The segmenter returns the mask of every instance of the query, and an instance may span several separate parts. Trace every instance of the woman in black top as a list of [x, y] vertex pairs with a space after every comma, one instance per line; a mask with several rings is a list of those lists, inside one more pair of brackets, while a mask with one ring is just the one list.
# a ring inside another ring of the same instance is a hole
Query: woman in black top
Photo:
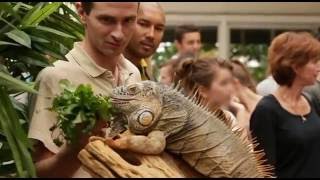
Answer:
[[252, 132], [252, 137], [255, 137], [259, 144], [256, 148], [256, 150], [264, 149], [268, 163], [275, 167], [274, 175], [281, 178], [288, 177], [299, 177], [303, 178], [314, 177], [320, 177], [320, 117], [315, 111], [312, 104], [302, 93], [303, 87], [314, 84], [317, 76], [320, 71], [320, 43], [308, 33], [301, 33], [287, 32], [277, 36], [272, 42], [268, 54], [269, 67], [274, 78], [280, 86], [275, 93], [264, 97], [258, 104], [251, 117], [250, 124], [250, 128]]

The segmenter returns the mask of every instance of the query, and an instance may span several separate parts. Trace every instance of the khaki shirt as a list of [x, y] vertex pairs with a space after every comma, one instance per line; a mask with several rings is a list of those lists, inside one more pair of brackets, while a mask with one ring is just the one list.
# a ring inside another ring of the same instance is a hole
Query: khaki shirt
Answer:
[[[66, 56], [67, 61], [58, 61], [54, 63], [54, 67], [47, 67], [40, 72], [36, 80], [39, 84], [38, 89], [39, 94], [31, 98], [31, 120], [28, 137], [34, 139], [41, 141], [47, 149], [54, 153], [59, 152], [60, 148], [53, 143], [53, 138], [56, 137], [56, 133], [51, 134], [50, 128], [57, 121], [56, 117], [56, 113], [52, 112], [46, 109], [52, 106], [52, 99], [62, 91], [59, 85], [59, 81], [62, 79], [68, 79], [73, 85], [86, 84], [90, 84], [94, 92], [97, 94], [108, 96], [116, 85], [112, 73], [108, 70], [101, 67], [96, 64], [82, 48], [78, 41], [74, 46], [74, 47]], [[120, 85], [137, 82], [141, 80], [139, 70], [130, 62], [121, 55], [121, 60], [119, 63]], [[89, 177], [91, 176], [80, 168], [74, 175], [73, 177]]]

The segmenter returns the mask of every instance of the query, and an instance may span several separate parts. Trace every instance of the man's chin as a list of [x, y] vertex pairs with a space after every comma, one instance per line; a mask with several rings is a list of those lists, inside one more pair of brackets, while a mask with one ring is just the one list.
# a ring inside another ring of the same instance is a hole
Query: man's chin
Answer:
[[111, 57], [116, 57], [120, 55], [121, 53], [121, 51], [119, 50], [107, 49], [105, 49], [101, 51], [104, 56]]
[[141, 56], [139, 57], [148, 58], [154, 54], [156, 52], [154, 51], [147, 51], [149, 52], [143, 51], [144, 52], [140, 53]]

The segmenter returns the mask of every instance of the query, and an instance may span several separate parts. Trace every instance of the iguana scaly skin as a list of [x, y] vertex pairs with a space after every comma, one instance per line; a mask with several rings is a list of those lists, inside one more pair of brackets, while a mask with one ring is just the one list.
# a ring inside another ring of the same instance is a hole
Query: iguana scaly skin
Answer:
[[[263, 152], [254, 152], [250, 142], [240, 137], [240, 132], [232, 132], [231, 126], [214, 113], [210, 112], [193, 98], [186, 97], [176, 88], [169, 87], [150, 81], [145, 81], [127, 86], [122, 86], [114, 89], [112, 97], [114, 106], [120, 110], [128, 124], [129, 131], [138, 135], [147, 135], [151, 137], [153, 133], [158, 135], [152, 136], [162, 142], [161, 135], [154, 132], [162, 132], [166, 150], [179, 155], [190, 165], [203, 175], [210, 177], [247, 177], [251, 178], [260, 177], [272, 177], [272, 167], [268, 165], [263, 165], [264, 161], [262, 160]], [[146, 153], [149, 145], [145, 145], [142, 151]], [[136, 149], [143, 145], [136, 145]], [[114, 127], [119, 128], [119, 123]]]

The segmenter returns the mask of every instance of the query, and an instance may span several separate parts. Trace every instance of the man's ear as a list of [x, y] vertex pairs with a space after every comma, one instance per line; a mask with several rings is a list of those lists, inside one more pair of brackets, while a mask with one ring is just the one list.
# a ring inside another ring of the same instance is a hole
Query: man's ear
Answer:
[[85, 25], [86, 25], [86, 19], [87, 15], [84, 9], [83, 8], [82, 3], [80, 2], [76, 2], [75, 5], [77, 12], [80, 17], [81, 22]]

